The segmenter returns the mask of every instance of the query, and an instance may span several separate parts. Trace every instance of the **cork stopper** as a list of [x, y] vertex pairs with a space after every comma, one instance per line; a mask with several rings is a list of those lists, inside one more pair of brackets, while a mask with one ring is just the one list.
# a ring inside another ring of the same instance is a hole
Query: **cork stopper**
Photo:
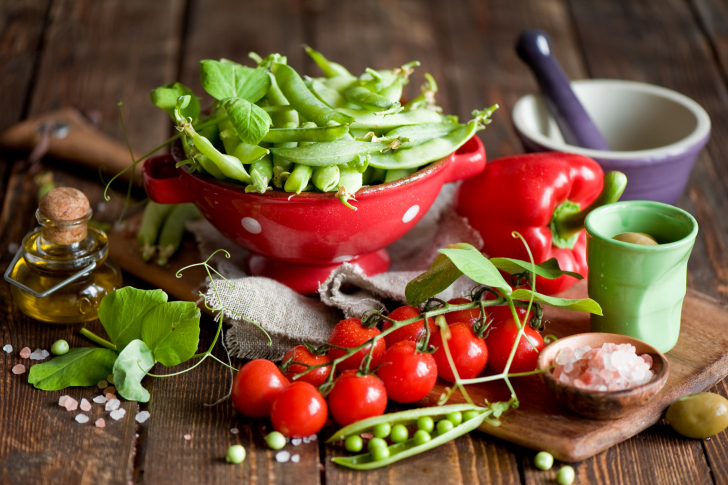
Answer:
[[45, 240], [54, 244], [67, 245], [82, 241], [87, 235], [87, 224], [91, 216], [90, 204], [86, 196], [79, 190], [68, 187], [60, 187], [51, 190], [40, 200], [37, 214], [37, 218], [42, 227], [42, 235]]

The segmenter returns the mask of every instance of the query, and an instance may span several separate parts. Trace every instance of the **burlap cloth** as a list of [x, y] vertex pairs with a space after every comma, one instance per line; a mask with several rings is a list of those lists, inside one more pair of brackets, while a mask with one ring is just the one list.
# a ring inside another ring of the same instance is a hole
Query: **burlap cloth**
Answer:
[[[226, 249], [231, 255], [230, 259], [220, 257], [213, 261], [218, 271], [230, 280], [231, 286], [219, 279], [214, 282], [223, 307], [230, 309], [224, 313], [231, 325], [226, 331], [225, 340], [230, 354], [242, 358], [260, 358], [279, 359], [293, 346], [303, 342], [319, 345], [326, 341], [332, 327], [344, 317], [359, 317], [367, 310], [406, 302], [404, 294], [406, 283], [428, 268], [440, 248], [452, 243], [467, 242], [480, 249], [483, 243], [479, 234], [454, 212], [451, 202], [455, 184], [444, 186], [434, 204], [418, 224], [399, 240], [387, 248], [391, 258], [391, 264], [388, 272], [370, 277], [365, 275], [356, 263], [345, 263], [334, 271], [319, 287], [320, 298], [305, 297], [268, 278], [247, 276], [244, 271], [244, 262], [247, 252], [223, 236], [206, 219], [187, 224], [198, 240], [201, 257], [205, 258], [218, 249]], [[475, 282], [463, 277], [438, 297], [447, 299], [468, 294]], [[210, 306], [219, 306], [214, 292], [208, 281], [207, 295]], [[258, 324], [270, 334], [273, 343], [269, 346], [267, 337], [250, 322]]]

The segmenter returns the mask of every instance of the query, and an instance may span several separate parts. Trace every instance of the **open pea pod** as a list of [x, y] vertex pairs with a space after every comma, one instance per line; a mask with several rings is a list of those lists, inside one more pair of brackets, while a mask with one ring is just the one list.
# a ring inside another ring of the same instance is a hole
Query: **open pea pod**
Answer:
[[420, 109], [385, 115], [370, 111], [345, 108], [339, 108], [337, 111], [354, 118], [354, 122], [350, 124], [350, 129], [383, 130], [387, 131], [400, 126], [418, 124], [422, 123], [443, 122], [447, 121], [451, 119], [434, 111], [424, 109]]
[[344, 139], [342, 138], [329, 143], [314, 143], [310, 145], [291, 148], [274, 148], [270, 149], [273, 154], [299, 164], [311, 166], [345, 165], [351, 163], [355, 163], [359, 162], [361, 156], [384, 150], [390, 148], [391, 142], [364, 142]]

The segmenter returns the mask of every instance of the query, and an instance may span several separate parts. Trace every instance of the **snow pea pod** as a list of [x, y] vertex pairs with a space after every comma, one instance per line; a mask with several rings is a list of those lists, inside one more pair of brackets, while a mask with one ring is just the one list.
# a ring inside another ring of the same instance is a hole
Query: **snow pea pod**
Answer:
[[332, 108], [337, 108], [346, 106], [348, 101], [335, 89], [329, 87], [319, 80], [309, 78], [304, 81], [309, 90], [320, 100]]
[[[268, 91], [265, 98], [269, 103], [271, 107], [285, 106], [289, 106], [290, 104], [278, 86], [275, 78], [270, 72], [271, 86]], [[274, 127], [279, 128], [283, 128], [289, 123], [295, 123], [297, 126], [299, 122], [298, 114], [294, 109], [289, 111], [273, 112], [269, 113]]]
[[339, 184], [340, 174], [339, 166], [332, 166], [314, 167], [311, 179], [314, 186], [323, 192], [330, 192], [336, 190]]
[[296, 71], [288, 65], [280, 64], [275, 63], [272, 67], [278, 86], [283, 94], [289, 102], [304, 118], [313, 122], [320, 126], [324, 126], [330, 121], [334, 121], [342, 125], [351, 123], [355, 120], [346, 114], [337, 111], [331, 108], [317, 98], [312, 94]]
[[327, 87], [336, 91], [343, 96], [344, 91], [351, 86], [358, 82], [357, 79], [358, 78], [346, 76], [338, 76], [326, 79], [320, 81]]
[[378, 129], [385, 130], [390, 130], [402, 126], [433, 122], [438, 123], [447, 121], [449, 118], [430, 110], [414, 110], [383, 116], [370, 111], [360, 110], [355, 110], [347, 108], [339, 108], [338, 111], [357, 120], [350, 124], [350, 129], [364, 129], [369, 131]]
[[250, 177], [242, 163], [239, 159], [234, 156], [220, 153], [212, 144], [209, 140], [201, 136], [193, 129], [191, 125], [187, 124], [182, 129], [186, 135], [190, 137], [195, 148], [202, 154], [206, 156], [217, 166], [224, 176], [246, 183], [250, 183]]
[[364, 87], [353, 85], [344, 91], [344, 97], [350, 102], [369, 110], [376, 111], [380, 111], [389, 109], [393, 106], [393, 102], [381, 95], [373, 92]]
[[348, 125], [330, 125], [330, 126], [307, 128], [276, 128], [270, 129], [263, 139], [262, 142], [278, 143], [307, 141], [312, 142], [331, 142], [343, 137], [348, 131]]
[[272, 148], [271, 152], [276, 155], [292, 161], [295, 163], [312, 166], [345, 165], [351, 163], [359, 163], [361, 155], [362, 156], [390, 148], [390, 143], [384, 142], [364, 142], [344, 139], [340, 139], [329, 143], [316, 143], [306, 146], [301, 146], [294, 148]]
[[258, 145], [249, 145], [242, 142], [236, 146], [231, 155], [237, 159], [243, 164], [250, 164], [260, 159], [269, 153], [269, 150]]
[[385, 138], [394, 138], [398, 137], [410, 140], [402, 143], [401, 148], [409, 148], [421, 144], [434, 138], [439, 138], [449, 134], [456, 129], [463, 125], [451, 122], [444, 122], [440, 123], [425, 123], [414, 125], [406, 125], [387, 132]]
[[311, 58], [321, 69], [325, 77], [329, 78], [339, 76], [346, 76], [353, 77], [353, 75], [342, 65], [328, 60], [319, 52], [308, 46], [305, 46], [305, 51]]

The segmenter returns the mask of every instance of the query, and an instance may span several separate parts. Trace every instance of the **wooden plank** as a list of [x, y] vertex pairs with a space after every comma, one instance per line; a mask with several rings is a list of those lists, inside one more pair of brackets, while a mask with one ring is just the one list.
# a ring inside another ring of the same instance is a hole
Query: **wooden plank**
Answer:
[[[728, 469], [725, 465], [728, 461], [728, 435], [725, 431], [717, 435], [701, 441], [706, 454], [708, 463], [711, 469], [715, 483], [728, 483]], [[720, 394], [724, 397], [728, 398], [728, 385], [725, 380], [708, 391]]]

